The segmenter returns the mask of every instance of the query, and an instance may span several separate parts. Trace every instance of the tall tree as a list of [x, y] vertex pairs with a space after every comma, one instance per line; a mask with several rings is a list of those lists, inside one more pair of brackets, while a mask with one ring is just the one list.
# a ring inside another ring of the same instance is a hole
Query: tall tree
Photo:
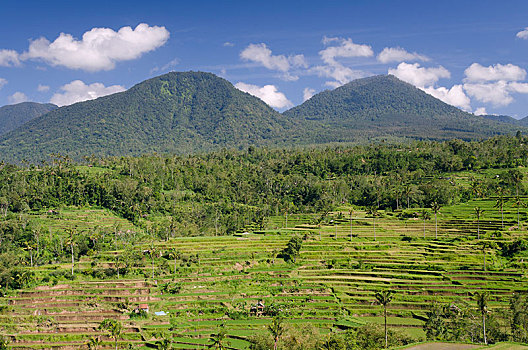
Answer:
[[486, 290], [481, 292], [475, 292], [474, 294], [474, 298], [477, 303], [477, 305], [478, 309], [482, 316], [483, 328], [483, 336], [484, 342], [487, 346], [486, 327], [486, 315], [488, 311], [488, 304], [489, 294]]
[[394, 292], [390, 290], [384, 290], [376, 292], [375, 297], [376, 297], [376, 301], [378, 304], [383, 306], [384, 316], [385, 341], [385, 348], [389, 347], [388, 346], [388, 340], [387, 319], [387, 307], [388, 305], [392, 300]]
[[373, 221], [373, 226], [374, 240], [376, 240], [376, 222], [375, 220], [376, 216], [379, 216], [378, 207], [379, 206], [373, 205], [372, 205], [368, 207], [367, 211], [367, 215], [369, 215], [372, 217]]
[[429, 220], [431, 216], [429, 211], [428, 210], [424, 208], [421, 212], [421, 215], [423, 219], [423, 237], [425, 240], [426, 236], [426, 220]]
[[501, 228], [504, 229], [504, 219], [503, 210], [505, 202], [504, 191], [505, 190], [501, 187], [498, 187], [497, 190], [497, 199], [495, 204], [494, 207], [499, 209], [500, 210], [501, 218]]
[[279, 342], [280, 338], [284, 333], [285, 329], [283, 325], [283, 319], [280, 317], [275, 317], [272, 319], [272, 323], [268, 326], [268, 330], [271, 334], [274, 340], [274, 350], [277, 350], [278, 344], [278, 340]]
[[113, 319], [104, 319], [100, 324], [98, 328], [100, 330], [102, 330], [108, 332], [109, 336], [114, 339], [115, 345], [115, 350], [119, 349], [117, 343], [123, 332], [123, 328], [122, 323], [118, 321]]
[[482, 215], [484, 212], [484, 210], [479, 207], [475, 207], [474, 209], [476, 217], [477, 217], [477, 237], [480, 241], [480, 219]]
[[433, 211], [435, 219], [435, 239], [439, 238], [438, 237], [438, 230], [437, 219], [437, 215], [440, 211], [441, 207], [441, 205], [435, 201], [431, 204], [431, 210]]

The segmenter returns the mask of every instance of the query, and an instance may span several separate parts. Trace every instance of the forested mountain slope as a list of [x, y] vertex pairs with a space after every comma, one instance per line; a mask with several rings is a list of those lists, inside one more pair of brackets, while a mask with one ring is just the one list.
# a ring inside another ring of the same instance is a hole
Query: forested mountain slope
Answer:
[[225, 147], [246, 147], [253, 144], [262, 145], [280, 142], [284, 138], [285, 130], [292, 127], [280, 114], [265, 104], [262, 100], [236, 89], [231, 83], [210, 73], [192, 72], [177, 73], [173, 72], [143, 82], [126, 91], [100, 98], [63, 107], [34, 120], [0, 139], [0, 152], [6, 160], [40, 160], [52, 153], [66, 154], [77, 158], [88, 155], [134, 155], [157, 152], [187, 153]]
[[319, 124], [324, 130], [323, 134], [331, 141], [354, 141], [385, 137], [402, 137], [432, 139], [447, 139], [451, 138], [478, 139], [504, 133], [510, 133], [519, 128], [464, 112], [439, 100], [407, 83], [402, 81], [391, 75], [380, 75], [353, 81], [334, 90], [321, 92], [302, 104], [285, 112], [284, 115], [297, 120]]
[[27, 122], [52, 110], [59, 108], [55, 105], [50, 103], [46, 104], [43, 104], [31, 102], [24, 102], [22, 103], [0, 107], [0, 135], [2, 135], [12, 130], [13, 130]]

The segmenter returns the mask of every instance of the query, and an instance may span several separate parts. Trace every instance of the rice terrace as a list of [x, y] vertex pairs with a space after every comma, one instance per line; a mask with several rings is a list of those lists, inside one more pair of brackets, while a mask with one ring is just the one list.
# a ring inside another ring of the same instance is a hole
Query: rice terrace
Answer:
[[[222, 152], [201, 156], [92, 159], [80, 164], [58, 156], [49, 165], [28, 169], [5, 165], [1, 169], [2, 183], [2, 290], [0, 324], [5, 345], [17, 349], [136, 348], [168, 348], [201, 349], [210, 347], [240, 349], [273, 347], [274, 339], [283, 348], [339, 348], [354, 341], [359, 349], [384, 347], [384, 296], [387, 314], [388, 346], [401, 346], [429, 340], [497, 344], [498, 348], [526, 348], [506, 341], [525, 339], [528, 249], [526, 196], [527, 160], [523, 136], [494, 138], [484, 142], [424, 142], [395, 146], [376, 145], [303, 151], [276, 151]], [[408, 169], [395, 175], [392, 167]], [[483, 331], [483, 315], [486, 322], [486, 340]], [[425, 165], [412, 170], [413, 164]]]
[[113, 0], [69, 1], [1, 1], [0, 34], [0, 350], [382, 350], [528, 350], [528, 0], [454, 0], [212, 1]]

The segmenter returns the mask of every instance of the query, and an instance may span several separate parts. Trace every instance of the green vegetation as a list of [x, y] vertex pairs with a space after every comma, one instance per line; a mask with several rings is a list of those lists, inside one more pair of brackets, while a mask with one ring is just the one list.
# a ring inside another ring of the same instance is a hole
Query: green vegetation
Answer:
[[237, 89], [227, 81], [212, 74], [200, 72], [173, 72], [142, 82], [124, 92], [59, 108], [39, 118], [32, 120], [0, 139], [0, 161], [41, 161], [51, 154], [61, 154], [77, 160], [92, 156], [125, 156], [158, 153], [186, 154], [253, 147], [295, 147], [348, 142], [358, 144], [374, 141], [444, 140], [455, 138], [474, 140], [501, 134], [513, 134], [520, 130], [527, 130], [524, 126], [494, 121], [459, 110], [392, 76], [378, 76], [357, 80], [331, 91], [325, 91], [281, 115], [259, 99]]
[[24, 102], [17, 104], [0, 107], [0, 135], [5, 134], [17, 128], [27, 122], [53, 110], [59, 107], [53, 104], [42, 104], [31, 102]]
[[522, 204], [527, 199], [528, 139], [500, 136], [481, 142], [446, 141], [297, 150], [248, 149], [187, 156], [152, 155], [137, 157], [88, 158], [80, 163], [58, 155], [45, 164], [21, 166], [0, 164], [0, 333], [6, 346], [18, 349], [71, 348], [132, 348], [335, 349], [373, 349], [402, 346], [426, 340], [478, 344], [497, 344], [507, 341], [527, 343], [528, 267], [527, 210]]

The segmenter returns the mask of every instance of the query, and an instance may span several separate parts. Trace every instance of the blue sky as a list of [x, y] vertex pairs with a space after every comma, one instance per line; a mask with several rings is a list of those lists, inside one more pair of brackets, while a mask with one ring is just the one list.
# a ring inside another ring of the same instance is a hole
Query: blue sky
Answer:
[[475, 113], [505, 114], [520, 118], [528, 115], [528, 19], [528, 1], [265, 1], [96, 1], [50, 1], [25, 1], [2, 3], [0, 14], [0, 106], [22, 101], [53, 102], [62, 105], [119, 91], [151, 77], [170, 71], [208, 71], [224, 77], [241, 89], [258, 96], [277, 109], [282, 110], [301, 103], [312, 94], [335, 87], [357, 78], [390, 72], [446, 102]]

